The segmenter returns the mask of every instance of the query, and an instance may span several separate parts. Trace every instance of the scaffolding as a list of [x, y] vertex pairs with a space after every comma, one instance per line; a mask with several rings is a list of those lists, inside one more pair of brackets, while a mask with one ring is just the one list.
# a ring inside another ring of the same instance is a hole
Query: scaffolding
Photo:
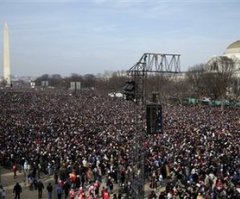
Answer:
[[[147, 98], [146, 87], [147, 77], [148, 73], [153, 73], [157, 74], [161, 73], [174, 73], [172, 74], [180, 73], [180, 54], [171, 54], [149, 53], [144, 53], [138, 62], [127, 71], [129, 76], [135, 83], [135, 103], [135, 119], [135, 126], [134, 139], [133, 141], [131, 158], [133, 171], [131, 180], [132, 178], [129, 194], [130, 199], [144, 199], [144, 188], [145, 180], [144, 169], [145, 153], [143, 144], [146, 133], [144, 129], [142, 128], [140, 124], [143, 120], [143, 115], [146, 105]], [[136, 106], [139, 106], [140, 104], [142, 115], [139, 115], [138, 111], [136, 110]]]

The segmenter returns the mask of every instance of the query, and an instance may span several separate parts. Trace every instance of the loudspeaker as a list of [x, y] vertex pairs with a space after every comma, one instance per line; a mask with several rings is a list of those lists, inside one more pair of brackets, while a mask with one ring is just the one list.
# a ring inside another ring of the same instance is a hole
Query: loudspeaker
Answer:
[[162, 133], [163, 131], [163, 125], [162, 110], [162, 106], [159, 104], [148, 104], [146, 107], [146, 112], [147, 130], [147, 134], [155, 134]]
[[135, 81], [131, 80], [130, 80], [126, 82], [123, 88], [124, 92], [124, 93], [126, 96], [126, 100], [129, 100], [134, 101], [135, 97]]

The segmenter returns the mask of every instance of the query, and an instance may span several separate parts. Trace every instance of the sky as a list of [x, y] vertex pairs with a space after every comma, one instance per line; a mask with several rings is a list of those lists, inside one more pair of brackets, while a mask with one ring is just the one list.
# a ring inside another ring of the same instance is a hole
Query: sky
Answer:
[[0, 73], [2, 77], [3, 29], [4, 23], [8, 24], [10, 37], [11, 65], [11, 74], [17, 76], [39, 76], [43, 74], [59, 74], [63, 76], [69, 76], [73, 73], [82, 74], [96, 74], [111, 71], [127, 70], [135, 64], [145, 52], [156, 53], [173, 53], [181, 54], [181, 71], [185, 71], [194, 65], [207, 62], [213, 55], [222, 55], [227, 46], [233, 42], [240, 39], [240, 0], [234, 0], [0, 0]]

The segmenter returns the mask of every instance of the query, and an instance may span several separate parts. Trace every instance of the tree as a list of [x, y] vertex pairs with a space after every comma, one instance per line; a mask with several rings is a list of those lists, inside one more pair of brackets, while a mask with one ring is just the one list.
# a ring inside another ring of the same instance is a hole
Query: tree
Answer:
[[158, 99], [163, 102], [164, 101], [168, 99], [168, 98], [174, 94], [171, 92], [173, 88], [174, 81], [171, 77], [171, 75], [167, 74], [163, 74], [157, 73], [159, 74], [152, 74], [151, 76], [149, 75], [147, 80], [146, 83], [146, 92], [148, 96], [146, 97], [150, 98], [152, 97], [152, 93], [158, 93]]
[[117, 92], [121, 91], [121, 90], [123, 86], [127, 80], [128, 79], [126, 75], [125, 75], [119, 71], [112, 73], [112, 75], [108, 80], [108, 86], [109, 92]]
[[53, 76], [52, 74], [49, 80], [49, 83], [51, 86], [60, 88], [63, 87], [63, 80], [61, 76], [62, 75], [57, 74], [53, 74]]
[[232, 81], [233, 74], [235, 69], [235, 64], [234, 60], [228, 57], [224, 56], [220, 56], [212, 59], [206, 64], [207, 72], [204, 76], [205, 84], [205, 88], [208, 94], [212, 93], [215, 99], [219, 99], [223, 100], [226, 96], [227, 90], [230, 86]]
[[199, 98], [201, 98], [204, 94], [204, 84], [203, 80], [204, 74], [204, 64], [199, 64], [190, 68], [186, 74], [186, 78], [191, 88], [190, 93], [191, 94], [196, 97]]
[[88, 74], [84, 75], [83, 79], [83, 83], [84, 87], [89, 88], [95, 88], [96, 81], [96, 77], [92, 74]]
[[7, 81], [3, 79], [0, 83], [0, 86], [6, 87], [7, 85]]
[[71, 82], [81, 82], [82, 84], [83, 78], [82, 76], [75, 73], [72, 73], [70, 77], [69, 77], [64, 78], [63, 82], [64, 80], [63, 84], [66, 89], [69, 89], [70, 87]]
[[232, 90], [233, 96], [235, 100], [238, 100], [240, 96], [240, 78], [239, 77], [235, 77], [234, 79], [233, 77], [232, 84]]
[[35, 82], [36, 86], [41, 86], [43, 80], [44, 81], [49, 81], [50, 77], [50, 75], [48, 74], [43, 74], [43, 75], [37, 78], [36, 78]]

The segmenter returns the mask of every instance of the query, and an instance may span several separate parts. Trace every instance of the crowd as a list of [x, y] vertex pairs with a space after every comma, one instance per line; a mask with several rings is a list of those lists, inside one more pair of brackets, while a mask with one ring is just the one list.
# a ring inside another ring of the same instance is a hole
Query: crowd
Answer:
[[[104, 97], [92, 92], [85, 92], [74, 95], [67, 93], [47, 92], [32, 92], [0, 92], [0, 159], [3, 166], [10, 168], [17, 166], [25, 175], [30, 188], [38, 187], [41, 173], [54, 176], [57, 192], [60, 199], [63, 195], [69, 198], [87, 198], [92, 199], [99, 198], [131, 198], [130, 194], [133, 168], [133, 149], [136, 133], [136, 112], [141, 116], [141, 124], [137, 128], [139, 132], [144, 131], [145, 121], [142, 107], [133, 105], [133, 102], [126, 101], [109, 97]], [[146, 183], [149, 182], [149, 189], [154, 190], [148, 195], [148, 199], [194, 198], [201, 199], [240, 198], [240, 109], [226, 109], [222, 112], [220, 108], [197, 106], [165, 105], [163, 109], [164, 130], [162, 134], [144, 135], [143, 142], [145, 157], [144, 173]], [[155, 192], [157, 187], [165, 187], [164, 191], [160, 193]], [[118, 192], [113, 192], [115, 186], [119, 186]]]
[[217, 198], [227, 198], [236, 199], [240, 197], [240, 110], [236, 109], [231, 109], [223, 111], [219, 108], [196, 106], [191, 107], [181, 106], [172, 106], [170, 107], [165, 107], [164, 114], [165, 112], [165, 134], [153, 137], [146, 142], [146, 148], [149, 148], [147, 156], [148, 158], [148, 169], [151, 175], [153, 186], [167, 178], [170, 179], [166, 186], [166, 190], [158, 198], [172, 198], [176, 197], [183, 198], [204, 199]]

